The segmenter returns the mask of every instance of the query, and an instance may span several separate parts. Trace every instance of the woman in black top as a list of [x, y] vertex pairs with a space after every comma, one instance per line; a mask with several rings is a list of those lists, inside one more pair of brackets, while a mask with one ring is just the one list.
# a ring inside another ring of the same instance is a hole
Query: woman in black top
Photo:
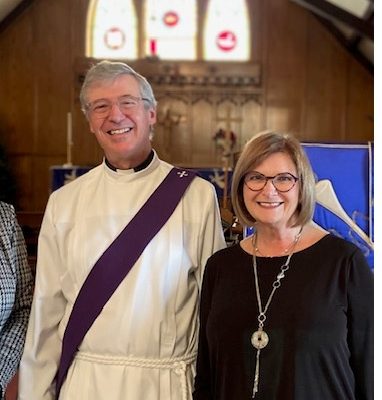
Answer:
[[215, 253], [208, 261], [203, 282], [200, 315], [201, 323], [194, 400], [343, 400], [373, 400], [373, 277], [364, 257], [356, 246], [325, 231], [312, 222], [315, 182], [310, 164], [299, 142], [292, 136], [272, 132], [258, 135], [247, 144], [235, 168], [232, 186], [233, 203], [237, 216], [244, 225], [255, 227], [255, 234], [234, 246]]

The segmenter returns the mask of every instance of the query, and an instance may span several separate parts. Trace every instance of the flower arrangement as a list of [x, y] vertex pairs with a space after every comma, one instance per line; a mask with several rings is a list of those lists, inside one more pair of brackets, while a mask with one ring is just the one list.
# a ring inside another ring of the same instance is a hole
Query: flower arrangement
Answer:
[[237, 138], [236, 137], [235, 133], [232, 131], [228, 131], [224, 130], [220, 127], [217, 132], [214, 134], [213, 139], [215, 141], [216, 149], [221, 152], [222, 152], [223, 157], [227, 157], [231, 155], [235, 146]]

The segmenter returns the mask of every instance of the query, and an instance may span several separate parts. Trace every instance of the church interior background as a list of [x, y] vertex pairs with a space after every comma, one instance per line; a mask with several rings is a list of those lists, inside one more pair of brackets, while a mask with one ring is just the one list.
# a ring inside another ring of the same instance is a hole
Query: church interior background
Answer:
[[35, 265], [38, 233], [46, 203], [50, 192], [101, 162], [102, 154], [80, 110], [78, 95], [85, 72], [93, 62], [105, 58], [125, 61], [150, 80], [158, 102], [158, 115], [153, 144], [160, 157], [178, 166], [196, 169], [215, 185], [220, 200], [224, 227], [231, 231], [234, 220], [229, 204], [228, 181], [238, 154], [247, 140], [259, 131], [270, 129], [292, 132], [303, 142], [317, 177], [318, 203], [314, 216], [330, 230], [356, 243], [362, 249], [373, 269], [374, 232], [373, 228], [374, 84], [373, 51], [374, 5], [372, 0], [179, 0], [12, 0], [0, 3], [0, 89], [2, 100], [0, 111], [0, 169], [1, 199], [14, 203], [27, 241], [31, 267]]

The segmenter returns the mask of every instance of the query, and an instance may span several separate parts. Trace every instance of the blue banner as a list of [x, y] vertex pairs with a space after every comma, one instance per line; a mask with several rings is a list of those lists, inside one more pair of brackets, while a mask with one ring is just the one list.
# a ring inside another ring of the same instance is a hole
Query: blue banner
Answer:
[[374, 148], [372, 143], [364, 145], [355, 145], [308, 143], [303, 143], [304, 148], [312, 165], [316, 178], [317, 203], [313, 219], [318, 224], [332, 233], [356, 244], [362, 250], [372, 269], [374, 268], [374, 247], [373, 204], [374, 193], [373, 180], [373, 160]]
[[92, 168], [84, 166], [72, 166], [58, 165], [50, 167], [51, 181], [51, 191], [55, 191], [62, 186], [72, 181], [76, 178], [82, 175], [87, 172]]

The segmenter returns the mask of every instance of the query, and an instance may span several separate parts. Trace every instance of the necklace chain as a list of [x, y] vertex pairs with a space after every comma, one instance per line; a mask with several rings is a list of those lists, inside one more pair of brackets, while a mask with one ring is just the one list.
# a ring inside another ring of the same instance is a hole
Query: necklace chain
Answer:
[[258, 322], [258, 329], [252, 336], [251, 340], [252, 344], [257, 350], [255, 375], [252, 398], [253, 400], [258, 390], [259, 376], [259, 372], [260, 350], [268, 344], [269, 340], [268, 336], [263, 329], [266, 318], [266, 314], [273, 298], [275, 292], [281, 285], [281, 281], [285, 276], [286, 271], [289, 269], [289, 264], [295, 248], [301, 236], [303, 227], [301, 227], [300, 231], [295, 237], [291, 245], [287, 248], [285, 252], [289, 252], [286, 262], [280, 267], [280, 271], [277, 275], [276, 278], [272, 284], [272, 290], [263, 310], [260, 293], [256, 257], [256, 252], [260, 252], [256, 246], [257, 238], [258, 235], [255, 233], [252, 239], [252, 244], [254, 249], [253, 256], [253, 265], [255, 280], [256, 296], [258, 305], [259, 313], [257, 318]]
[[[264, 257], [268, 257], [271, 258], [276, 256], [273, 256], [265, 255], [259, 248], [257, 244], [257, 237], [256, 232], [252, 238], [252, 244], [254, 249], [254, 253], [258, 253], [260, 255]], [[302, 229], [300, 229], [300, 230], [293, 240], [287, 248], [283, 250], [284, 255], [285, 255], [291, 252], [292, 248], [294, 248], [301, 235]]]

